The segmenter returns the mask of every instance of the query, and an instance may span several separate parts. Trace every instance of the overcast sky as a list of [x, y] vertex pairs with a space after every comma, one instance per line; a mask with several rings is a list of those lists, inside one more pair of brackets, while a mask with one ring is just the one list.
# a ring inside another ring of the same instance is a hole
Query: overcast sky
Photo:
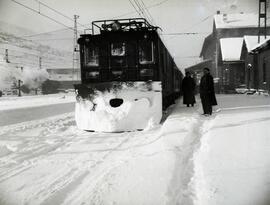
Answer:
[[[218, 9], [223, 13], [251, 12], [258, 13], [258, 0], [142, 0], [150, 12], [156, 25], [162, 28], [165, 42], [178, 65], [182, 67], [188, 64], [199, 62], [196, 56], [199, 55], [203, 40], [212, 30], [213, 16]], [[78, 22], [83, 25], [92, 23], [91, 21], [103, 19], [139, 17], [132, 5], [133, 0], [68, 0], [39, 0], [43, 3], [71, 18], [76, 14], [80, 16]], [[57, 14], [44, 6], [39, 4], [37, 0], [15, 0], [33, 9], [38, 10], [40, 6], [40, 12], [64, 24], [60, 25], [22, 6], [17, 4], [11, 0], [0, 0], [0, 20], [6, 22], [26, 28], [38, 33], [50, 31], [65, 28], [64, 25], [73, 27], [73, 22], [70, 20]], [[199, 32], [195, 35], [166, 35], [180, 32]]]

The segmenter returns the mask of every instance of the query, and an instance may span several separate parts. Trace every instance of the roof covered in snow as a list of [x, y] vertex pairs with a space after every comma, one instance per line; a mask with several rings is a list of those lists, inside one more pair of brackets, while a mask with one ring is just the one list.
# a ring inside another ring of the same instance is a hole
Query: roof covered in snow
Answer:
[[[214, 21], [217, 29], [222, 28], [232, 28], [251, 27], [257, 27], [258, 25], [258, 15], [253, 13], [236, 13], [232, 14], [216, 14], [214, 17]], [[270, 24], [270, 23], [268, 23], [268, 27]]]
[[241, 56], [241, 52], [243, 44], [243, 38], [224, 38], [220, 39], [221, 52], [222, 56], [222, 61], [239, 61]]
[[250, 52], [252, 53], [256, 53], [261, 51], [262, 50], [269, 49], [270, 47], [270, 38], [268, 38], [266, 39], [252, 48]]
[[[258, 37], [257, 35], [255, 36], [244, 36], [244, 40], [248, 51], [249, 52], [253, 49], [259, 45], [258, 42]], [[261, 42], [264, 42], [265, 41], [265, 37], [263, 36], [261, 36], [260, 39]], [[266, 39], [270, 39], [270, 36], [266, 36]]]

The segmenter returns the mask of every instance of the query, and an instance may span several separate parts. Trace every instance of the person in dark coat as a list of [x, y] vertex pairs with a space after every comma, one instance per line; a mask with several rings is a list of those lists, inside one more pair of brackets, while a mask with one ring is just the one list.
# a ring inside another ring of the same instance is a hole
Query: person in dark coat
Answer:
[[214, 83], [213, 78], [210, 73], [210, 71], [208, 68], [204, 68], [203, 73], [204, 71], [204, 74], [201, 79], [200, 84], [200, 96], [203, 109], [204, 113], [204, 115], [211, 115], [212, 113], [212, 107], [213, 105], [217, 105], [216, 96], [215, 98]]
[[186, 104], [188, 108], [190, 106], [188, 105], [194, 106], [195, 100], [195, 95], [194, 97], [195, 92], [195, 88], [196, 84], [193, 78], [191, 77], [190, 72], [186, 72], [186, 76], [183, 79], [182, 83], [183, 97], [183, 104]]

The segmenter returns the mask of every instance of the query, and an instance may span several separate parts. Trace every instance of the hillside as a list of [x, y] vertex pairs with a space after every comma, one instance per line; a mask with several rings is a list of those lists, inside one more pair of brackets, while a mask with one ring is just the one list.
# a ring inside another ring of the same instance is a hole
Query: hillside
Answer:
[[[46, 39], [51, 39], [54, 35], [57, 40], [59, 35], [65, 35], [61, 32], [57, 34], [50, 34], [38, 35], [26, 29], [2, 22], [0, 22], [0, 55], [5, 55], [6, 49], [8, 49], [8, 59], [10, 63], [20, 67], [29, 66], [27, 67], [39, 68], [39, 59], [41, 56], [41, 68], [72, 68], [72, 38], [65, 40], [69, 42], [64, 42], [59, 40], [51, 41]], [[33, 35], [37, 38], [40, 40], [35, 40], [26, 36], [33, 36]], [[70, 35], [70, 31], [66, 31], [66, 35]], [[62, 46], [63, 43], [66, 46]], [[3, 59], [0, 60], [3, 61]]]

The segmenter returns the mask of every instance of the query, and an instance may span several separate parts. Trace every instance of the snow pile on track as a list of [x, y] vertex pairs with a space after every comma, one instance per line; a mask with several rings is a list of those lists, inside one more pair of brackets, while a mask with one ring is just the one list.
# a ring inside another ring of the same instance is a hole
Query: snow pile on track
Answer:
[[[161, 82], [128, 82], [118, 85], [119, 81], [108, 84], [114, 88], [109, 88], [105, 91], [101, 91], [95, 87], [94, 93], [88, 93], [89, 98], [84, 98], [78, 94], [77, 99], [75, 115], [76, 122], [78, 127], [83, 130], [89, 130], [103, 132], [135, 131], [141, 129], [148, 129], [159, 124], [162, 117], [162, 105]], [[115, 87], [119, 85], [119, 88]]]

